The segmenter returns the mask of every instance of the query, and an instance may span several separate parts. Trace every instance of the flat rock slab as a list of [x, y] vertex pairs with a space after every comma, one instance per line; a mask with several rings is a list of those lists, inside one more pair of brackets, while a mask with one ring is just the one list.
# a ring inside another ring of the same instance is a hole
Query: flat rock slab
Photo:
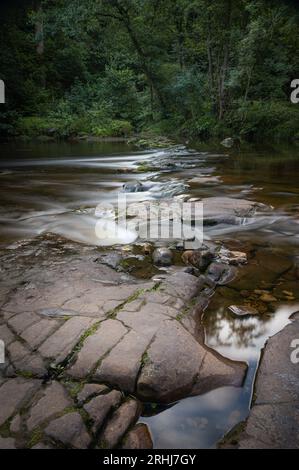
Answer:
[[91, 384], [86, 384], [77, 396], [77, 399], [80, 404], [84, 403], [86, 401], [90, 398], [105, 392], [108, 392], [109, 390], [107, 386], [99, 384], [89, 383]]
[[110, 319], [103, 322], [101, 324], [96, 332], [88, 337], [84, 342], [83, 346], [79, 352], [76, 360], [73, 366], [68, 371], [69, 375], [78, 378], [83, 378], [90, 374], [93, 369], [102, 358], [105, 355], [113, 348], [128, 331], [120, 321]]
[[83, 334], [87, 330], [95, 323], [95, 320], [85, 317], [75, 317], [68, 320], [52, 335], [40, 346], [39, 351], [43, 357], [49, 359], [53, 359], [55, 363], [59, 363], [68, 356]]
[[24, 344], [19, 341], [15, 341], [8, 346], [7, 349], [9, 353], [10, 361], [15, 370], [23, 372], [30, 373], [36, 377], [42, 377], [46, 374], [47, 370], [45, 366], [42, 358], [37, 354], [33, 354]]
[[30, 409], [29, 414], [27, 421], [27, 427], [29, 431], [31, 431], [45, 422], [56, 415], [62, 412], [67, 408], [73, 405], [73, 403], [63, 386], [59, 382], [53, 382], [44, 389], [42, 395]]
[[266, 345], [257, 376], [255, 391], [256, 397], [244, 430], [239, 439], [239, 448], [299, 448], [299, 372], [298, 363], [292, 362], [291, 357], [292, 349], [291, 344], [293, 340], [299, 338], [299, 319], [297, 314], [293, 321], [280, 332], [269, 339]]
[[93, 422], [93, 427], [92, 427], [94, 434], [100, 429], [104, 422], [107, 416], [112, 410], [112, 409], [116, 407], [120, 404], [122, 397], [121, 392], [114, 390], [107, 394], [98, 396], [94, 398], [84, 406], [85, 411], [89, 414], [90, 417]]
[[31, 397], [37, 390], [41, 384], [39, 380], [27, 380], [20, 378], [16, 378], [12, 379], [8, 379], [0, 388], [0, 426], [5, 423], [8, 418], [17, 413], [17, 412]]
[[72, 412], [74, 413], [69, 413], [57, 419], [52, 421], [45, 430], [45, 434], [52, 438], [56, 441], [59, 441], [66, 445], [79, 449], [79, 448], [86, 449], [90, 445], [91, 439], [84, 424], [83, 420], [79, 412]]
[[133, 330], [123, 337], [123, 338], [103, 360], [94, 375], [96, 379], [102, 382], [106, 382], [114, 386], [118, 387], [125, 392], [132, 393], [135, 391], [137, 376], [142, 364], [142, 357], [148, 346], [150, 339], [146, 336], [139, 334]]
[[135, 400], [129, 399], [118, 408], [113, 414], [111, 418], [105, 428], [101, 434], [99, 442], [101, 448], [114, 448], [120, 441], [122, 437], [130, 426], [135, 423], [138, 418], [141, 411], [141, 405]]

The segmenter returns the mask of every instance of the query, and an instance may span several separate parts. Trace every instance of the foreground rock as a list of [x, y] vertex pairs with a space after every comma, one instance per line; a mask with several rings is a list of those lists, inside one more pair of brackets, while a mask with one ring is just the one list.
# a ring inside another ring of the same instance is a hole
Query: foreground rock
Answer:
[[[298, 406], [299, 400], [299, 375], [298, 362], [294, 363], [298, 357], [295, 352], [295, 347], [291, 347], [293, 340], [299, 338], [299, 315], [295, 314], [291, 323], [267, 342], [258, 373], [255, 386], [255, 397], [252, 408], [243, 430], [239, 436], [234, 438], [234, 445], [242, 449], [260, 449], [299, 448], [299, 410]], [[229, 439], [225, 446], [231, 446]], [[293, 351], [293, 363], [290, 357]]]
[[132, 446], [150, 446], [150, 438], [143, 428], [134, 428], [141, 411], [140, 400], [168, 403], [186, 396], [205, 392], [224, 385], [242, 386], [247, 365], [227, 360], [203, 345], [198, 325], [200, 316], [216, 284], [224, 281], [229, 265], [214, 262], [215, 266], [210, 265], [205, 274], [197, 277], [180, 270], [157, 281], [140, 282], [101, 263], [98, 250], [72, 244], [69, 256], [65, 256], [69, 243], [50, 237], [15, 248], [13, 254], [4, 250], [1, 258], [4, 275], [4, 293], [0, 321], [0, 330], [8, 349], [7, 362], [1, 367], [0, 398], [2, 404], [0, 414], [0, 437], [14, 439], [3, 442], [3, 446], [46, 448], [64, 447], [72, 448]]

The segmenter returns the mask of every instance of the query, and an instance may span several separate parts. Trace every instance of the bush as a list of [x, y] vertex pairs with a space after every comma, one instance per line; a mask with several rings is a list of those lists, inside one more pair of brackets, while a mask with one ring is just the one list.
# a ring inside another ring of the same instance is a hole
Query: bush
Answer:
[[236, 111], [232, 112], [228, 120], [231, 127], [245, 140], [254, 141], [270, 140], [274, 141], [293, 140], [298, 138], [299, 129], [298, 108], [290, 103], [275, 101], [264, 102], [260, 101], [255, 101], [243, 106], [238, 107]]

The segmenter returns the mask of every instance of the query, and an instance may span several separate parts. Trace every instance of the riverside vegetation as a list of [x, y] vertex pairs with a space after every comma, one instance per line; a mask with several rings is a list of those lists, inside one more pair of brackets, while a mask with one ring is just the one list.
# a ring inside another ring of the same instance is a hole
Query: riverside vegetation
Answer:
[[7, 103], [1, 106], [0, 133], [2, 138], [23, 137], [47, 140], [55, 138], [126, 137], [133, 133], [143, 133], [147, 136], [167, 135], [204, 140], [231, 136], [240, 140], [255, 141], [282, 141], [298, 139], [298, 106], [290, 102], [292, 80], [297, 78], [299, 41], [298, 34], [299, 15], [297, 2], [270, 0], [193, 0], [96, 0], [16, 1], [0, 4], [4, 19], [1, 26], [0, 77], [6, 84]]

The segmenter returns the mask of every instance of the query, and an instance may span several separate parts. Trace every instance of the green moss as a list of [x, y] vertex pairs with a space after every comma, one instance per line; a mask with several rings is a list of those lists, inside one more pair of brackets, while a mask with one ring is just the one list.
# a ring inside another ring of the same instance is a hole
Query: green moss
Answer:
[[13, 418], [11, 418], [6, 421], [0, 426], [0, 436], [4, 438], [10, 437], [10, 427], [12, 419]]
[[40, 428], [36, 428], [32, 433], [29, 440], [27, 444], [27, 447], [31, 448], [35, 446], [37, 443], [41, 441], [43, 437], [43, 433], [41, 429]]
[[35, 373], [34, 375], [31, 371], [22, 370], [18, 370], [17, 372], [16, 370], [16, 374], [21, 377], [28, 379], [33, 378], [35, 377]]
[[148, 363], [150, 359], [147, 351], [145, 351], [142, 356], [141, 361], [141, 366], [143, 367]]

